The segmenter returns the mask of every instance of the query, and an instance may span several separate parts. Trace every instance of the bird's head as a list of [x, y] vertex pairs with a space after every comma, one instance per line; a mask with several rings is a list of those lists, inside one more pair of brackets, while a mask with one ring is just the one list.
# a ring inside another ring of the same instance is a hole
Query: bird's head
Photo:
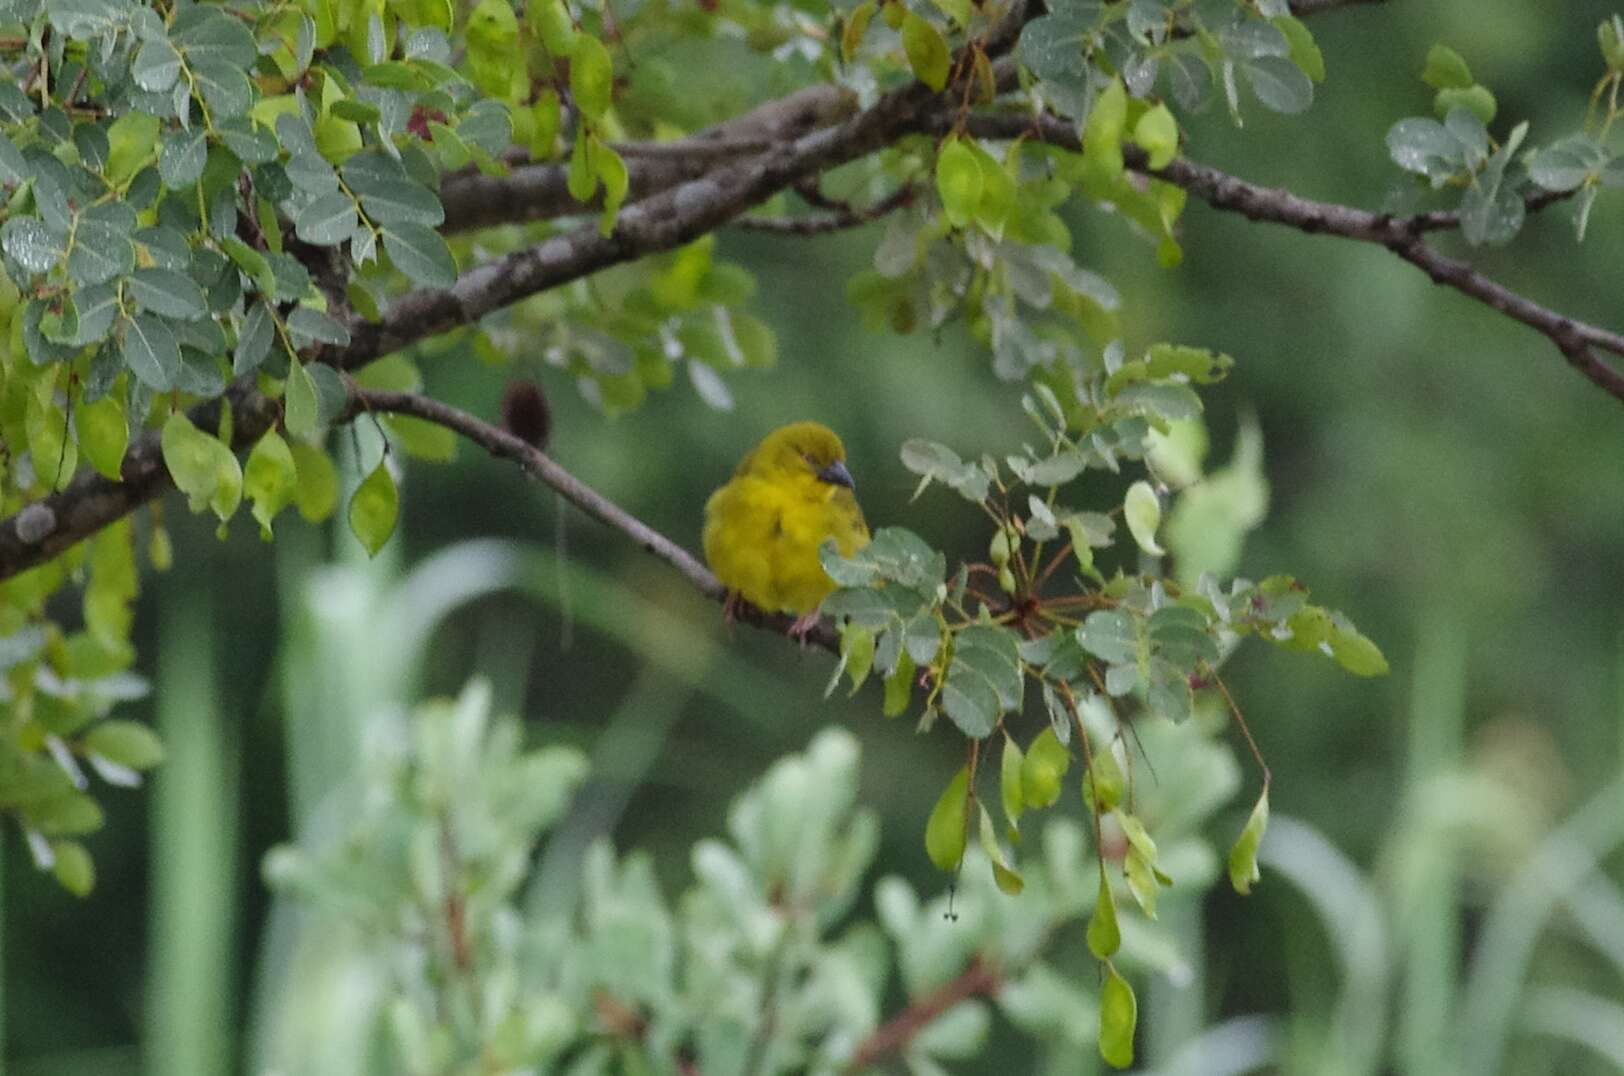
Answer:
[[739, 471], [766, 476], [808, 476], [825, 483], [854, 489], [854, 482], [845, 465], [845, 449], [838, 436], [826, 426], [815, 422], [803, 421], [784, 426], [769, 434], [745, 460]]

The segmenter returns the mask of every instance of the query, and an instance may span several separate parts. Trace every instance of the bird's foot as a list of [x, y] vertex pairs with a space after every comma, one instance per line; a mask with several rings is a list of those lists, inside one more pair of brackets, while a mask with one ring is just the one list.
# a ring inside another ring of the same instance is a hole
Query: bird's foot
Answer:
[[738, 591], [730, 589], [725, 592], [723, 606], [724, 622], [731, 640], [733, 634], [734, 625], [738, 619], [742, 600]]
[[787, 634], [798, 641], [803, 650], [809, 646], [808, 637], [821, 621], [821, 607], [800, 616], [793, 621], [787, 630]]

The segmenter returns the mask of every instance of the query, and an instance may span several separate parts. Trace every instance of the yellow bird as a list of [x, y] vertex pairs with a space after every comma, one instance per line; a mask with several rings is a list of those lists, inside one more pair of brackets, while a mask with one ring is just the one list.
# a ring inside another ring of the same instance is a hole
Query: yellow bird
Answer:
[[822, 601], [836, 587], [821, 565], [819, 549], [830, 538], [842, 555], [850, 556], [869, 542], [869, 533], [854, 493], [854, 482], [845, 465], [845, 449], [837, 435], [825, 426], [809, 421], [790, 424], [772, 432], [741, 461], [732, 479], [712, 494], [706, 504], [703, 549], [709, 566], [729, 592], [724, 609], [730, 620], [740, 597], [763, 610], [797, 615], [789, 633], [803, 639], [817, 622]]

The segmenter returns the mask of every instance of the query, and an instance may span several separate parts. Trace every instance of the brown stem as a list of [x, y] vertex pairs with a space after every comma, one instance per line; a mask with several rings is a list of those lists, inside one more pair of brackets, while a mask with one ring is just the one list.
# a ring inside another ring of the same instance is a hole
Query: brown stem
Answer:
[[995, 994], [1001, 984], [1001, 975], [977, 955], [959, 975], [927, 995], [915, 1000], [880, 1026], [859, 1045], [846, 1071], [855, 1073], [907, 1048], [911, 1041], [933, 1021], [955, 1005], [971, 997]]

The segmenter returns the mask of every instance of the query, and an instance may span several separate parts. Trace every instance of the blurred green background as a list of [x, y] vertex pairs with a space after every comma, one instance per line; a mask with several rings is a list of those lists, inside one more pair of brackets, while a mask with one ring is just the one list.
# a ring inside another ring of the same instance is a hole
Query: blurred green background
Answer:
[[[1197, 1026], [1248, 1013], [1284, 1014], [1296, 1051], [1280, 1071], [1340, 1071], [1334, 1045], [1348, 1008], [1346, 948], [1364, 897], [1381, 904], [1389, 975], [1371, 989], [1388, 1035], [1451, 1005], [1453, 977], [1519, 921], [1539, 933], [1527, 977], [1624, 998], [1624, 962], [1596, 939], [1624, 921], [1619, 889], [1549, 924], [1498, 905], [1562, 821], [1588, 805], [1599, 824], [1570, 833], [1624, 879], [1606, 816], [1623, 819], [1621, 633], [1624, 623], [1624, 409], [1570, 370], [1547, 340], [1444, 288], [1377, 248], [1251, 222], [1192, 203], [1184, 221], [1185, 264], [1165, 271], [1119, 219], [1074, 212], [1076, 259], [1108, 275], [1124, 292], [1129, 350], [1163, 338], [1225, 350], [1239, 359], [1232, 379], [1207, 395], [1214, 464], [1225, 459], [1241, 416], [1255, 412], [1264, 434], [1271, 514], [1247, 545], [1241, 575], [1295, 574], [1384, 647], [1393, 675], [1362, 682], [1316, 659], [1245, 647], [1227, 675], [1274, 772], [1273, 810], [1312, 827], [1360, 871], [1333, 911], [1274, 875], [1247, 901], [1220, 890], [1203, 903], [1199, 935], [1208, 971], [1185, 1004]], [[92, 840], [99, 885], [80, 902], [34, 871], [13, 832], [3, 842], [5, 1068], [15, 1076], [229, 1071], [239, 1066], [271, 909], [257, 863], [344, 756], [339, 720], [398, 624], [355, 639], [349, 680], [299, 664], [301, 620], [344, 594], [304, 595], [323, 561], [361, 559], [350, 537], [283, 523], [274, 548], [241, 524], [224, 544], [174, 505], [167, 514], [183, 567], [151, 582], [140, 603], [138, 646], [158, 694], [135, 709], [161, 725], [172, 757], [146, 789], [106, 794], [110, 825]], [[416, 672], [422, 692], [451, 692], [480, 671], [538, 742], [574, 742], [592, 751], [600, 815], [619, 847], [650, 849], [672, 889], [686, 878], [691, 841], [720, 830], [729, 798], [827, 722], [847, 723], [864, 743], [864, 799], [884, 820], [879, 867], [938, 889], [920, 842], [925, 816], [954, 765], [958, 740], [880, 718], [876, 690], [822, 700], [830, 659], [744, 629], [729, 639], [718, 609], [695, 596], [673, 572], [574, 513], [516, 471], [464, 447], [455, 466], [412, 466], [400, 532], [367, 574], [380, 584], [460, 540], [499, 537], [566, 552], [534, 594], [490, 593], [460, 608], [440, 627]], [[1015, 447], [1028, 430], [1017, 396], [955, 327], [934, 338], [865, 335], [840, 284], [872, 251], [876, 232], [787, 240], [726, 231], [720, 249], [760, 275], [755, 311], [778, 331], [779, 368], [733, 378], [734, 412], [709, 411], [682, 382], [621, 419], [601, 418], [557, 370], [539, 370], [555, 410], [554, 454], [570, 470], [657, 528], [696, 549], [703, 499], [763, 432], [793, 418], [821, 418], [843, 434], [871, 524], [904, 524], [954, 555], [983, 545], [981, 522], [958, 498], [934, 490], [915, 504], [896, 450], [906, 437], [939, 439], [967, 455]], [[1542, 143], [1576, 128], [1600, 65], [1593, 32], [1606, 4], [1485, 2], [1354, 7], [1312, 21], [1330, 71], [1311, 113], [1291, 120], [1253, 108], [1240, 131], [1215, 107], [1189, 124], [1189, 155], [1259, 183], [1376, 208], [1398, 179], [1381, 142], [1392, 121], [1431, 109], [1418, 73], [1433, 41], [1453, 45], [1500, 98], [1496, 134], [1525, 117]], [[1563, 205], [1539, 215], [1507, 250], [1469, 252], [1481, 269], [1538, 300], [1614, 328], [1624, 321], [1624, 197], [1603, 193], [1581, 246]], [[1518, 1035], [1500, 1072], [1610, 1072], [1604, 1022], [1590, 1050], [1544, 1035]], [[424, 363], [431, 392], [490, 417], [509, 372], [446, 356]], [[1443, 773], [1487, 781], [1487, 805], [1433, 802]], [[1389, 1071], [1423, 1071], [1425, 1029], [1414, 1030]], [[1013, 1055], [990, 1051], [978, 1072], [1021, 1071]]]

